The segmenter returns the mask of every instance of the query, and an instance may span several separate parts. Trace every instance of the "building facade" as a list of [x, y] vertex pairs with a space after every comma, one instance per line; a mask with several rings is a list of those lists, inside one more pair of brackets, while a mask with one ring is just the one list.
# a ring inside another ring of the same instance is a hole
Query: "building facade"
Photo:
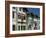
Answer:
[[28, 30], [35, 30], [39, 29], [40, 23], [40, 18], [35, 15], [32, 13], [27, 13], [27, 12], [26, 8], [21, 8], [23, 7], [19, 8], [21, 7], [13, 7], [12, 10], [13, 8], [12, 13], [12, 19], [13, 25], [12, 23], [13, 29], [12, 27], [13, 31], [17, 31]]

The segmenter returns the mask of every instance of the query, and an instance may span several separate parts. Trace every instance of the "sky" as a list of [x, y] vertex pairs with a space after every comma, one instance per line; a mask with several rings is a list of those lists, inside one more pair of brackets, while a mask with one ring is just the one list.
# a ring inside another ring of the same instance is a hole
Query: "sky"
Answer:
[[39, 16], [40, 14], [40, 8], [28, 8], [28, 12], [31, 13], [32, 13]]

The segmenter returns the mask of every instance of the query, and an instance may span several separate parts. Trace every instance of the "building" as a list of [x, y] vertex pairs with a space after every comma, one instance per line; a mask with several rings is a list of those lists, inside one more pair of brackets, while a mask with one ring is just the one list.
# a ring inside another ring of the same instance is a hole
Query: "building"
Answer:
[[21, 7], [13, 7], [12, 13], [14, 14], [12, 16], [13, 20], [12, 18], [13, 26], [12, 24], [13, 28], [13, 31], [16, 31], [20, 30], [18, 31], [25, 30], [35, 30], [39, 29], [39, 28], [40, 24], [39, 26], [40, 22], [40, 17], [37, 17], [39, 16], [32, 14], [34, 13], [30, 13], [26, 12], [29, 11], [25, 8], [21, 8], [23, 7], [19, 8]]

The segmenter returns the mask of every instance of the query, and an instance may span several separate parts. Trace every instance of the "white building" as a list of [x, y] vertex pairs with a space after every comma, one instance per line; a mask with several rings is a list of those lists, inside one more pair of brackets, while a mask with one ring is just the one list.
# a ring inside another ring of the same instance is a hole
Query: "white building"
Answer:
[[13, 21], [13, 30], [33, 30], [35, 26], [35, 21], [37, 24], [37, 29], [39, 29], [39, 23], [37, 22], [40, 22], [39, 18], [32, 17], [30, 12], [30, 14], [28, 14], [22, 9], [24, 8], [17, 7], [13, 7], [13, 11], [12, 9], [13, 14], [12, 19], [13, 17], [12, 23]]

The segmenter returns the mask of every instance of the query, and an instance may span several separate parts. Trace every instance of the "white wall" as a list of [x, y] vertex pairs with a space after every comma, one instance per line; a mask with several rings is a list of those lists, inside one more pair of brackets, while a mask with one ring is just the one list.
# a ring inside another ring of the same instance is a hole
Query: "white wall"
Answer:
[[[0, 0], [0, 38], [5, 38], [4, 36], [5, 36], [5, 0]], [[24, 37], [16, 37], [16, 38], [46, 38], [46, 35], [40, 35], [40, 36], [24, 36]], [[45, 2], [46, 0], [21, 0], [21, 1], [28, 1], [28, 2]], [[46, 28], [45, 28], [45, 31], [46, 31]], [[46, 3], [45, 6], [46, 6]], [[19, 0], [20, 1], [20, 0]], [[45, 15], [46, 16], [46, 15]], [[46, 26], [45, 27], [46, 27]], [[46, 34], [46, 33], [45, 33]]]

